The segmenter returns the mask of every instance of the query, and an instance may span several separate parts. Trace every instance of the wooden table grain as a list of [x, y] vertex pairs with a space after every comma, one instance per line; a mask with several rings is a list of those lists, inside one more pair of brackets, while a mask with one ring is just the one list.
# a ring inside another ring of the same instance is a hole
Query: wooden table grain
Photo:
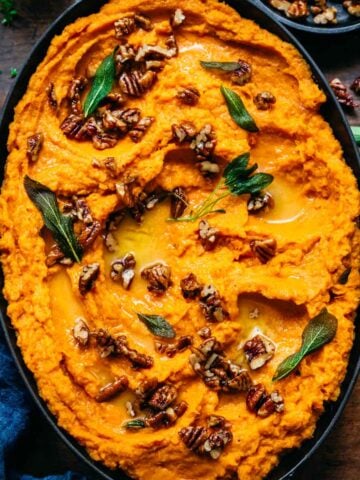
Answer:
[[[336, 427], [323, 445], [294, 480], [358, 480], [360, 476], [360, 382], [358, 382], [343, 414]], [[35, 42], [50, 23], [68, 6], [75, 2], [68, 0], [17, 0], [16, 4], [19, 12], [19, 17], [11, 27], [0, 26], [0, 108], [4, 102], [5, 98], [14, 81], [10, 76], [10, 69], [21, 68]], [[62, 473], [69, 469], [86, 474], [89, 480], [96, 478], [91, 473], [57, 437], [38, 411], [34, 408], [30, 421], [30, 427], [22, 437], [17, 447], [12, 453], [12, 461], [20, 471], [39, 476], [55, 473]], [[299, 38], [312, 55], [329, 80], [337, 76], [348, 86], [355, 77], [360, 76], [360, 57], [359, 52], [360, 32], [345, 36], [320, 38], [312, 36], [303, 36]], [[347, 114], [351, 124], [360, 124], [360, 112], [358, 108], [353, 114]]]

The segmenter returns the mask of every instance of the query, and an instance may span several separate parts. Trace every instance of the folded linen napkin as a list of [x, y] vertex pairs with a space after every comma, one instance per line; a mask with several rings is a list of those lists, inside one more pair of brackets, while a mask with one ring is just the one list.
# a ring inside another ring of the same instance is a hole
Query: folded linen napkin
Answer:
[[[37, 480], [32, 476], [19, 474], [7, 464], [7, 453], [11, 450], [16, 448], [16, 441], [20, 435], [25, 429], [29, 419], [29, 415], [33, 406], [20, 376], [17, 370], [4, 338], [3, 333], [0, 328], [0, 480]], [[86, 478], [80, 475], [70, 472], [68, 472], [63, 475], [51, 475], [43, 478], [40, 480], [86, 480]]]

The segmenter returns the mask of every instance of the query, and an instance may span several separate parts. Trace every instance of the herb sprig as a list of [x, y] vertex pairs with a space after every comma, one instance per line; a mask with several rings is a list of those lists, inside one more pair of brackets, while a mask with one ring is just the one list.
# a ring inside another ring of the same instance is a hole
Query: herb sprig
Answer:
[[317, 350], [324, 345], [330, 342], [335, 337], [338, 322], [335, 316], [329, 313], [325, 307], [318, 315], [311, 319], [307, 326], [305, 328], [302, 335], [302, 344], [299, 350], [282, 361], [278, 367], [272, 381], [278, 381], [288, 376], [300, 363], [304, 357]]
[[117, 50], [116, 48], [111, 54], [104, 59], [97, 69], [92, 86], [85, 100], [84, 107], [84, 114], [86, 118], [93, 113], [96, 109], [102, 100], [108, 95], [112, 88], [115, 77], [116, 72], [115, 65], [115, 54]]
[[235, 123], [245, 130], [251, 132], [258, 132], [259, 130], [254, 120], [249, 113], [246, 108], [240, 96], [234, 91], [222, 85], [220, 88], [222, 94], [225, 99], [229, 112]]
[[64, 255], [69, 258], [77, 262], [80, 262], [83, 252], [82, 248], [77, 239], [74, 232], [72, 219], [68, 216], [63, 215], [60, 211], [55, 193], [44, 185], [34, 180], [27, 176], [24, 177], [24, 186], [28, 196], [40, 212], [43, 218], [45, 226], [50, 230]]
[[171, 325], [167, 321], [163, 316], [159, 315], [152, 315], [137, 313], [139, 320], [142, 321], [151, 333], [158, 337], [167, 338], [174, 338], [176, 335], [176, 333]]
[[200, 61], [200, 64], [203, 68], [208, 69], [220, 70], [226, 72], [233, 72], [239, 69], [240, 67], [239, 63], [237, 62], [225, 62], [205, 61]]
[[353, 135], [355, 139], [355, 141], [360, 147], [360, 126], [351, 126], [351, 128]]
[[13, 21], [18, 14], [18, 13], [15, 7], [14, 2], [13, 0], [0, 0], [0, 12], [3, 16], [3, 18], [1, 22], [3, 25], [10, 26], [13, 22]]
[[272, 183], [273, 179], [272, 175], [265, 173], [255, 173], [258, 167], [257, 163], [248, 168], [250, 156], [248, 152], [237, 157], [227, 165], [223, 173], [223, 177], [205, 201], [192, 210], [191, 215], [170, 220], [191, 222], [203, 217], [212, 213], [225, 213], [225, 209], [219, 209], [215, 208], [220, 201], [230, 195], [238, 196], [244, 194], [256, 194]]

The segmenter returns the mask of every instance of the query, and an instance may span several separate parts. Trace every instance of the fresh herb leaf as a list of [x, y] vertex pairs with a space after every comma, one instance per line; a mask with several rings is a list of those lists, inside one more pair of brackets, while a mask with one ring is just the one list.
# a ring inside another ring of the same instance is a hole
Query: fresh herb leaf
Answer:
[[26, 192], [30, 199], [41, 213], [45, 225], [52, 233], [61, 250], [65, 256], [79, 263], [83, 253], [82, 248], [78, 242], [74, 232], [72, 219], [68, 216], [64, 215], [60, 212], [56, 196], [49, 188], [25, 175], [24, 184]]
[[1, 23], [8, 26], [11, 25], [14, 19], [18, 14], [17, 10], [15, 8], [14, 1], [12, 0], [0, 0], [0, 12], [3, 16]]
[[99, 66], [96, 72], [92, 86], [86, 98], [84, 105], [84, 114], [86, 118], [95, 111], [101, 101], [108, 95], [112, 88], [116, 73], [115, 68], [115, 61], [114, 57], [116, 52], [116, 48], [113, 53], [106, 57]]
[[273, 180], [273, 176], [266, 173], [254, 173], [258, 167], [257, 163], [248, 168], [250, 156], [248, 152], [237, 157], [225, 167], [223, 174], [223, 178], [217, 185], [208, 198], [194, 209], [189, 216], [169, 220], [178, 221], [194, 221], [212, 213], [225, 213], [226, 210], [215, 208], [219, 201], [225, 198], [231, 194], [238, 196], [244, 194], [256, 194], [268, 186]]
[[238, 62], [220, 62], [208, 61], [210, 62], [204, 61], [200, 61], [200, 63], [203, 68], [219, 70], [227, 72], [232, 72], [237, 70], [241, 67], [240, 66]]
[[351, 128], [353, 135], [355, 139], [355, 141], [359, 146], [360, 144], [360, 126], [351, 126]]
[[337, 329], [337, 321], [336, 317], [328, 312], [325, 307], [319, 314], [309, 321], [302, 334], [302, 344], [300, 349], [296, 352], [288, 357], [280, 363], [273, 378], [273, 381], [281, 380], [287, 376], [297, 367], [304, 357], [317, 350], [324, 345], [330, 342], [335, 336]]
[[123, 423], [123, 426], [128, 429], [138, 429], [145, 428], [146, 426], [145, 420], [142, 418], [137, 418], [133, 419]]
[[175, 338], [176, 334], [173, 328], [167, 321], [165, 318], [159, 315], [149, 315], [145, 314], [137, 313], [139, 320], [143, 322], [149, 330], [152, 333], [156, 336], [166, 338]]
[[10, 71], [10, 76], [11, 78], [15, 78], [16, 77], [18, 73], [17, 68], [11, 68]]
[[254, 120], [247, 111], [245, 106], [242, 100], [238, 94], [234, 91], [226, 87], [222, 86], [220, 88], [221, 92], [225, 99], [230, 114], [234, 121], [242, 128], [250, 132], [258, 132], [259, 130]]

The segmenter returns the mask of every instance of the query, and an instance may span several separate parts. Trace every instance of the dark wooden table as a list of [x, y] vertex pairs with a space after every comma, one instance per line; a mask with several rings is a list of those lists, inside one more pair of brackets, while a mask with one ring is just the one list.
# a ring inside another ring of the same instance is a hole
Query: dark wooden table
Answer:
[[[304, 470], [295, 480], [358, 480], [360, 476], [360, 382], [358, 382], [344, 413], [337, 426], [325, 443], [306, 466]], [[0, 26], [0, 94], [0, 108], [3, 104], [6, 96], [14, 81], [10, 76], [10, 68], [20, 68], [37, 39], [51, 22], [68, 6], [75, 2], [71, 0], [20, 0], [15, 2], [20, 15], [12, 27]], [[30, 428], [21, 439], [17, 448], [13, 453], [12, 461], [21, 471], [38, 476], [55, 473], [62, 473], [69, 469], [86, 474], [89, 480], [95, 478], [60, 441], [36, 409], [32, 415]], [[359, 52], [360, 32], [343, 37], [325, 38], [302, 36], [300, 39], [313, 56], [329, 80], [337, 76], [348, 86], [354, 78], [360, 75], [360, 57]], [[355, 113], [347, 116], [351, 124], [360, 124], [360, 108]]]

